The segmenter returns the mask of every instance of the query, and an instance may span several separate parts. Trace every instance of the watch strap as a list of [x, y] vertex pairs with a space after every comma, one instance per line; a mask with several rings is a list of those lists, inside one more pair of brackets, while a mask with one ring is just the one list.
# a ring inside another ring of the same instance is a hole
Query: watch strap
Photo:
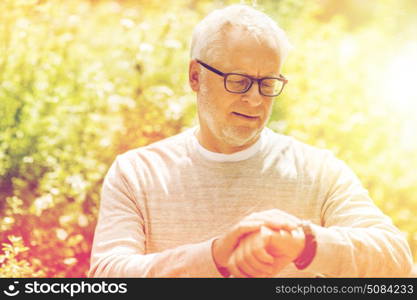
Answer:
[[316, 254], [317, 246], [317, 242], [314, 233], [312, 229], [311, 222], [307, 221], [305, 221], [300, 224], [300, 225], [303, 230], [305, 237], [305, 245], [303, 250], [299, 256], [294, 260], [294, 265], [298, 268], [296, 269], [302, 270], [306, 268], [310, 265], [314, 258]]

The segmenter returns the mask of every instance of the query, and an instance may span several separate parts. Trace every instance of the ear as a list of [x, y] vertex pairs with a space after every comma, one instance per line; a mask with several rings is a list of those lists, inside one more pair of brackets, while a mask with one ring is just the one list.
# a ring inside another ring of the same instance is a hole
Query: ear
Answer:
[[193, 91], [197, 92], [199, 91], [200, 81], [200, 67], [196, 60], [191, 60], [189, 66], [189, 82], [190, 86]]

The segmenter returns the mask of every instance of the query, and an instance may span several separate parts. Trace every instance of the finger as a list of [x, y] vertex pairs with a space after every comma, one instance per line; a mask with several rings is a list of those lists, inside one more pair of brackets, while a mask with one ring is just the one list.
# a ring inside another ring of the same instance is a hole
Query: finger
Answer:
[[280, 237], [283, 241], [288, 240], [292, 238], [292, 234], [291, 233], [292, 231], [283, 230], [279, 230], [278, 233]]
[[293, 258], [293, 260], [297, 258], [302, 252], [305, 247], [305, 236], [304, 232], [302, 228], [298, 228], [298, 229], [291, 231], [290, 233], [292, 241], [292, 247], [291, 255], [288, 255]]
[[267, 248], [268, 252], [275, 256], [285, 256], [293, 260], [298, 257], [304, 247], [304, 240], [303, 231], [295, 230], [291, 232], [288, 232], [284, 230], [280, 230], [275, 232], [271, 239], [271, 243]]
[[270, 239], [270, 244], [277, 247], [285, 246], [285, 245], [292, 237], [291, 233], [290, 233], [286, 230], [275, 230], [272, 235]]
[[295, 239], [300, 240], [304, 239], [304, 233], [302, 229], [303, 228], [297, 227], [298, 228], [294, 229], [290, 232], [291, 236]]
[[[270, 263], [265, 263], [256, 257], [256, 252], [263, 251], [265, 245], [264, 241], [264, 237], [262, 237], [261, 233], [254, 233], [251, 237], [251, 239], [248, 238], [247, 242], [243, 245], [242, 245], [244, 257], [247, 264], [251, 266], [255, 270], [257, 275], [266, 274], [270, 273], [272, 270], [273, 257], [270, 257]], [[262, 227], [261, 230], [262, 232]]]
[[239, 222], [237, 226], [233, 231], [231, 235], [236, 239], [240, 237], [244, 236], [253, 232], [258, 231], [263, 224], [264, 222], [260, 220], [245, 220], [240, 222]]
[[239, 243], [240, 239], [253, 232], [258, 231], [261, 226], [262, 226], [263, 222], [252, 220], [245, 220], [240, 222], [233, 228], [225, 242], [225, 246], [231, 250], [229, 251], [231, 251], [237, 247]]
[[269, 248], [265, 247], [264, 248], [256, 249], [254, 252], [254, 257], [257, 261], [263, 265], [270, 266], [274, 261], [275, 257], [266, 250]]
[[272, 270], [272, 263], [265, 267], [256, 267], [256, 259], [253, 255], [254, 250], [258, 247], [263, 247], [262, 241], [259, 237], [259, 233], [255, 233], [245, 238], [239, 245], [233, 253], [231, 258], [229, 261], [229, 271], [233, 272], [232, 275], [236, 277], [262, 277], [269, 276], [269, 274]]
[[[231, 275], [236, 278], [245, 278], [249, 277], [248, 275], [242, 272], [238, 266], [236, 255], [238, 253], [235, 251], [230, 258], [228, 263], [227, 267]], [[237, 251], [239, 249], [238, 247]]]
[[[246, 243], [242, 246], [244, 251], [244, 255], [245, 261], [251, 268], [254, 275], [258, 276], [266, 276], [270, 275], [273, 271], [273, 267], [272, 265], [273, 261], [273, 257], [268, 255], [271, 259], [270, 263], [265, 263], [257, 258], [257, 252], [261, 251], [265, 252], [263, 243], [259, 241], [255, 241], [251, 243]], [[255, 236], [254, 240], [260, 240], [259, 233], [255, 233], [256, 237]]]
[[252, 248], [254, 240], [253, 238], [250, 240], [245, 240], [245, 244], [244, 242], [238, 249], [239, 251], [236, 252], [236, 260], [238, 268], [244, 273], [250, 276], [251, 277], [255, 277], [263, 273], [262, 272], [262, 271], [258, 269], [251, 264], [251, 260], [253, 259], [252, 254]]
[[292, 236], [285, 230], [277, 230], [275, 231], [271, 231], [273, 232], [271, 236], [270, 241], [266, 248], [268, 252], [276, 258], [279, 256], [286, 255], [287, 251], [288, 253], [288, 248], [291, 247], [291, 241], [287, 238]]
[[283, 245], [285, 249], [291, 249], [294, 245], [294, 238], [292, 232], [293, 231], [279, 230], [278, 233], [279, 238], [281, 245]]
[[274, 261], [274, 257], [266, 251], [268, 245], [270, 244], [270, 240], [275, 232], [263, 225], [260, 229], [259, 234], [256, 235], [258, 245], [257, 246], [254, 251], [254, 255], [256, 259], [265, 264], [272, 264]]
[[266, 226], [270, 228], [270, 229], [277, 230], [283, 229], [284, 230], [290, 231], [297, 228], [298, 227], [298, 223], [292, 220], [284, 219], [278, 219], [274, 217], [269, 217], [264, 220], [264, 226]]

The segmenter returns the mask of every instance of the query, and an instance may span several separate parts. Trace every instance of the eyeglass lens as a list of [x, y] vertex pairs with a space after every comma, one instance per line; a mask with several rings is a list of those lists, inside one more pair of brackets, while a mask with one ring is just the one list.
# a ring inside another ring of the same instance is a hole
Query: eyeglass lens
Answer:
[[[228, 74], [225, 79], [226, 85], [226, 89], [231, 92], [238, 93], [243, 93], [247, 91], [252, 84], [252, 80], [249, 78], [241, 75], [235, 74]], [[266, 96], [273, 96], [277, 95], [282, 90], [283, 82], [277, 79], [273, 78], [264, 78], [259, 82], [260, 86], [261, 93]]]

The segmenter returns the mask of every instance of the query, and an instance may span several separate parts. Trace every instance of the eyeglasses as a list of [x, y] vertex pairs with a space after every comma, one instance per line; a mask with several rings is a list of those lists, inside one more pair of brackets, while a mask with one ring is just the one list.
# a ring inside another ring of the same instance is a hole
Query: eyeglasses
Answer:
[[224, 79], [224, 86], [227, 91], [233, 93], [242, 94], [247, 92], [252, 86], [255, 80], [258, 84], [259, 93], [264, 96], [270, 97], [274, 97], [279, 95], [282, 91], [285, 85], [288, 81], [284, 76], [280, 74], [279, 77], [271, 77], [255, 78], [248, 75], [236, 73], [224, 73], [220, 71], [197, 59], [196, 61], [203, 66], [209, 70], [223, 77]]

